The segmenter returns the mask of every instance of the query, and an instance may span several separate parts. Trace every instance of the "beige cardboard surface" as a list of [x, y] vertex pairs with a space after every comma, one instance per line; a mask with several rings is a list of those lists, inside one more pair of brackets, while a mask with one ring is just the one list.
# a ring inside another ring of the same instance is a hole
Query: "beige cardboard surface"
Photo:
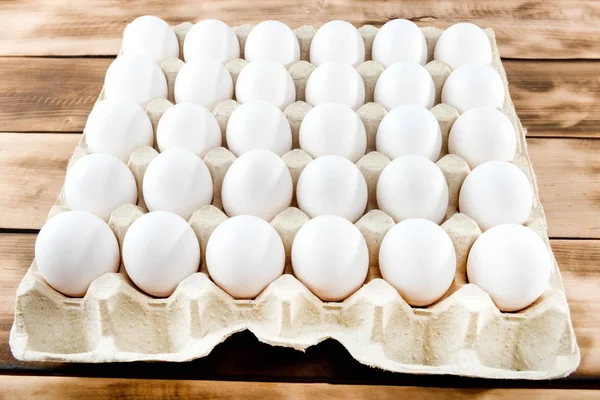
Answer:
[[[467, 163], [456, 155], [447, 155], [447, 135], [459, 113], [449, 105], [439, 104], [439, 93], [451, 69], [439, 61], [430, 61], [426, 66], [436, 83], [437, 105], [431, 110], [439, 121], [443, 137], [442, 157], [437, 163], [448, 181], [450, 201], [443, 227], [452, 239], [457, 253], [457, 271], [454, 283], [444, 297], [434, 305], [424, 308], [411, 308], [388, 283], [381, 279], [377, 261], [379, 245], [385, 234], [396, 222], [376, 207], [375, 188], [379, 175], [390, 159], [375, 151], [376, 128], [386, 112], [379, 104], [369, 103], [357, 110], [366, 127], [369, 152], [356, 163], [367, 181], [369, 199], [366, 213], [356, 224], [367, 240], [370, 256], [370, 270], [364, 286], [343, 302], [325, 303], [312, 294], [293, 276], [289, 256], [294, 235], [309, 217], [294, 206], [283, 211], [271, 223], [279, 233], [285, 245], [287, 261], [285, 273], [254, 300], [234, 300], [209, 280], [203, 260], [199, 272], [185, 279], [168, 299], [156, 299], [143, 293], [129, 280], [122, 265], [118, 273], [105, 275], [94, 281], [83, 299], [68, 298], [50, 288], [43, 280], [34, 261], [17, 290], [15, 320], [9, 340], [15, 358], [28, 361], [101, 362], [145, 360], [184, 361], [202, 357], [233, 333], [248, 329], [262, 342], [303, 350], [328, 338], [336, 339], [361, 363], [391, 371], [425, 374], [445, 374], [506, 379], [543, 379], [566, 376], [578, 367], [580, 356], [558, 267], [555, 262], [547, 290], [533, 305], [518, 313], [500, 313], [486, 293], [466, 281], [466, 262], [469, 249], [481, 232], [474, 221], [457, 211], [457, 200], [461, 185], [469, 170]], [[508, 91], [508, 84], [492, 31], [487, 29], [493, 51], [493, 66], [504, 79], [506, 98], [503, 110], [513, 122], [518, 138], [514, 163], [526, 173], [534, 187], [534, 205], [526, 225], [537, 232], [549, 246], [544, 212], [539, 200], [537, 183], [527, 151], [526, 133], [517, 116]], [[224, 148], [216, 148], [203, 158], [213, 176], [215, 197], [212, 204], [197, 211], [189, 221], [199, 240], [203, 257], [208, 238], [217, 225], [228, 218], [221, 209], [220, 193], [223, 177], [236, 156]], [[283, 156], [296, 183], [298, 176], [311, 157], [298, 148], [298, 130], [304, 115], [312, 107], [303, 101], [306, 80], [314, 68], [308, 61], [300, 61], [289, 68], [296, 85], [298, 101], [285, 110], [294, 135], [293, 150]], [[120, 243], [132, 222], [146, 211], [140, 189], [138, 206], [126, 205], [114, 211], [109, 222]], [[141, 188], [144, 171], [158, 151], [145, 146], [133, 153], [128, 164]], [[375, 62], [367, 61], [357, 68], [365, 82], [367, 101], [372, 101], [373, 86], [384, 67]], [[213, 112], [224, 132], [229, 116], [237, 104], [233, 99], [218, 104]], [[167, 99], [158, 99], [149, 104], [147, 110], [154, 127], [166, 109], [172, 105]], [[301, 46], [303, 60], [307, 59], [314, 28], [304, 26], [296, 30]], [[183, 61], [174, 59], [161, 64], [171, 88]], [[440, 29], [422, 28], [427, 40], [430, 60]], [[366, 43], [368, 59], [376, 28], [367, 25], [359, 29]], [[69, 164], [74, 163], [87, 153], [85, 133]], [[48, 218], [68, 209], [62, 191]], [[246, 63], [243, 59], [226, 64], [234, 79]], [[251, 27], [245, 25], [234, 29], [243, 46]], [[174, 28], [181, 43], [191, 24], [185, 23]]]

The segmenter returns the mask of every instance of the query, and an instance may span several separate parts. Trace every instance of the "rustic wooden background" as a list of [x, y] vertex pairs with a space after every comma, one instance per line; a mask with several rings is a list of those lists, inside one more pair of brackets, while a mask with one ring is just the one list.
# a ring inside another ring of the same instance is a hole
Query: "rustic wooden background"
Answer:
[[[239, 0], [127, 1], [14, 0], [0, 2], [0, 375], [0, 398], [75, 398], [132, 397], [148, 399], [193, 395], [204, 397], [249, 398], [259, 397], [389, 398], [421, 396], [432, 400], [466, 396], [493, 399], [520, 397], [559, 399], [600, 398], [592, 389], [600, 384], [600, 1], [558, 0], [554, 1], [398, 0], [385, 1], [315, 0], [260, 0], [249, 2]], [[425, 377], [386, 373], [359, 365], [335, 342], [325, 342], [303, 353], [259, 344], [250, 333], [238, 334], [216, 348], [209, 357], [186, 364], [145, 363], [91, 365], [22, 363], [13, 359], [8, 346], [8, 335], [13, 319], [15, 291], [33, 257], [34, 240], [63, 183], [66, 164], [80, 136], [88, 114], [102, 86], [104, 73], [119, 47], [121, 34], [126, 23], [143, 14], [156, 14], [172, 24], [214, 17], [233, 25], [277, 18], [294, 28], [304, 24], [319, 25], [331, 19], [345, 19], [359, 26], [365, 24], [380, 25], [393, 18], [407, 18], [421, 25], [432, 25], [442, 28], [464, 19], [495, 30], [518, 114], [529, 131], [528, 142], [548, 219], [550, 239], [563, 275], [582, 358], [580, 369], [568, 379], [541, 383], [491, 381], [445, 377]]]

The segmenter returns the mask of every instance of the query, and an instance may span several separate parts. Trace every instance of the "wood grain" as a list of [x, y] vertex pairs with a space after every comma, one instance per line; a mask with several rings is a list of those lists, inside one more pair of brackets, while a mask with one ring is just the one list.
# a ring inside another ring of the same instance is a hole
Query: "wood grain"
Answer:
[[532, 163], [538, 182], [541, 201], [547, 216], [549, 237], [592, 238], [600, 238], [600, 140], [586, 139], [552, 139], [530, 138], [527, 142]]
[[123, 29], [128, 22], [141, 15], [151, 14], [160, 16], [172, 24], [209, 18], [221, 19], [233, 26], [245, 23], [256, 23], [266, 18], [280, 20], [294, 28], [306, 24], [319, 25], [333, 19], [343, 19], [358, 25], [369, 24], [380, 25], [394, 18], [406, 18], [425, 26], [436, 26], [442, 28], [459, 21], [471, 21], [483, 27], [491, 27], [496, 30], [502, 57], [521, 58], [600, 58], [600, 4], [594, 1], [556, 0], [551, 7], [543, 0], [514, 0], [487, 2], [472, 0], [426, 0], [420, 1], [384, 0], [352, 1], [348, 0], [308, 1], [280, 0], [275, 3], [269, 0], [252, 1], [251, 6], [240, 0], [205, 1], [185, 0], [171, 5], [150, 1], [123, 2], [118, 0], [75, 2], [64, 0], [20, 0], [0, 3], [0, 54], [6, 55], [114, 55], [118, 50]]
[[0, 194], [0, 228], [8, 228], [37, 229], [41, 225], [59, 193], [63, 183], [67, 163], [79, 139], [80, 134], [26, 134], [0, 133]]
[[[81, 132], [91, 109], [102, 87], [105, 72], [112, 60], [87, 58], [46, 59], [42, 58], [0, 58], [0, 69], [4, 72], [0, 77], [0, 130], [6, 132]], [[529, 136], [586, 137], [600, 137], [600, 74], [600, 62], [593, 61], [573, 62], [555, 61], [549, 62], [504, 60], [505, 65], [515, 106], [524, 126], [529, 129]]]
[[31, 58], [5, 58], [0, 60], [0, 91], [0, 131], [43, 132], [53, 131], [68, 132], [72, 131], [81, 132], [89, 113], [101, 90], [106, 70], [112, 60], [106, 59], [53, 59]]
[[100, 378], [93, 379], [65, 377], [43, 377], [1, 376], [0, 384], [7, 393], [7, 397], [0, 395], [0, 399], [38, 399], [59, 398], [64, 400], [85, 398], [90, 400], [110, 398], [131, 399], [174, 399], [187, 398], [210, 399], [216, 398], [241, 400], [262, 398], [275, 399], [306, 399], [310, 398], [329, 399], [379, 399], [418, 398], [431, 400], [467, 398], [471, 399], [502, 400], [517, 398], [541, 398], [549, 400], [576, 400], [597, 399], [597, 393], [591, 390], [574, 390], [554, 391], [546, 389], [491, 389], [425, 388], [410, 386], [375, 386], [286, 383], [250, 382], [145, 380], [138, 379]]
[[[0, 372], [11, 372], [88, 376], [145, 377], [173, 378], [236, 379], [241, 376], [250, 379], [289, 380], [296, 379], [303, 381], [360, 382], [404, 384], [439, 385], [451, 382], [473, 386], [485, 380], [466, 380], [458, 381], [439, 377], [433, 382], [429, 376], [418, 377], [390, 373], [363, 366], [351, 358], [342, 346], [335, 342], [328, 341], [310, 348], [304, 353], [289, 349], [273, 347], [260, 343], [249, 333], [235, 335], [219, 346], [206, 358], [187, 363], [124, 363], [95, 365], [89, 364], [25, 363], [14, 360], [8, 347], [8, 337], [14, 314], [14, 300], [16, 289], [33, 258], [35, 234], [12, 234], [0, 234], [0, 259], [2, 263], [2, 278], [0, 282]], [[582, 362], [574, 378], [600, 378], [600, 299], [597, 295], [600, 289], [600, 240], [552, 240], [551, 244], [560, 267], [564, 282], [577, 338], [582, 354]]]
[[[600, 238], [600, 228], [597, 217], [600, 210], [600, 141], [588, 139], [555, 139], [529, 138], [530, 153], [540, 186], [541, 199], [547, 214], [550, 236], [557, 238], [565, 237]], [[1, 133], [0, 138], [0, 189], [4, 195], [0, 197], [0, 228], [21, 229], [39, 229], [44, 223], [47, 213], [54, 202], [64, 181], [64, 171], [75, 146], [79, 139], [79, 135], [71, 134], [33, 134]]]

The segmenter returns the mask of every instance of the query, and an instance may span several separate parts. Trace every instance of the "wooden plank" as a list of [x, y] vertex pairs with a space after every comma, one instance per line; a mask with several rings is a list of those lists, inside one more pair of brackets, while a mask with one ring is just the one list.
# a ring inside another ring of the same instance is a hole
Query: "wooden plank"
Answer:
[[541, 201], [547, 216], [549, 237], [590, 238], [600, 238], [600, 177], [598, 173], [600, 166], [600, 140], [584, 139], [552, 139], [530, 138], [528, 142], [529, 152], [538, 182]]
[[[541, 198], [547, 214], [549, 227], [549, 236], [556, 237], [600, 238], [600, 229], [597, 216], [600, 211], [600, 176], [597, 172], [600, 167], [600, 141], [589, 139], [553, 139], [529, 138], [530, 152], [540, 187]], [[69, 134], [33, 134], [1, 133], [0, 138], [0, 189], [4, 195], [0, 197], [0, 228], [21, 229], [40, 229], [45, 220], [47, 213], [57, 197], [64, 180], [64, 169], [73, 150], [79, 139], [79, 135]]]
[[[241, 377], [248, 379], [323, 381], [425, 385], [457, 385], [456, 378], [436, 377], [435, 381], [426, 376], [416, 377], [390, 373], [360, 365], [337, 342], [327, 341], [310, 348], [304, 353], [289, 349], [273, 347], [260, 343], [249, 333], [235, 335], [220, 345], [207, 357], [188, 363], [131, 363], [91, 365], [84, 364], [26, 363], [14, 360], [8, 347], [8, 337], [14, 314], [14, 297], [17, 286], [33, 258], [35, 234], [0, 234], [0, 338], [0, 372], [9, 372], [87, 376], [151, 377], [169, 378], [234, 379]], [[551, 243], [561, 270], [572, 314], [572, 318], [582, 355], [582, 363], [573, 378], [600, 378], [600, 298], [597, 294], [600, 290], [600, 240], [552, 240]], [[480, 380], [460, 380], [461, 384], [472, 386], [481, 384]]]
[[38, 229], [45, 220], [47, 214], [57, 198], [63, 183], [66, 165], [81, 135], [77, 134], [28, 134], [0, 133], [0, 200], [0, 228]]
[[206, 399], [233, 399], [237, 400], [262, 398], [277, 399], [306, 399], [310, 398], [329, 399], [374, 399], [421, 398], [430, 400], [467, 398], [471, 399], [502, 400], [518, 398], [527, 399], [572, 400], [598, 399], [597, 393], [592, 390], [507, 389], [482, 389], [443, 388], [403, 386], [332, 385], [320, 383], [305, 384], [297, 383], [208, 381], [131, 379], [113, 378], [32, 377], [22, 376], [0, 376], [0, 384], [12, 399], [78, 399], [85, 398], [90, 400], [110, 398], [161, 399], [199, 398]]
[[528, 137], [540, 136], [569, 137], [600, 137], [600, 76], [598, 72], [600, 68], [595, 62], [577, 61], [559, 62], [537, 61], [503, 60], [507, 75], [511, 97], [524, 127], [528, 129]]
[[0, 60], [0, 68], [3, 72], [0, 76], [0, 130], [6, 132], [15, 131], [38, 132], [58, 131], [63, 132], [76, 131], [81, 132], [88, 115], [102, 88], [105, 73], [111, 60], [107, 59], [75, 59], [5, 58]]
[[[3, 72], [0, 79], [0, 131], [7, 132], [81, 132], [90, 111], [101, 89], [105, 72], [111, 60], [87, 58], [59, 59], [27, 58], [0, 58], [0, 68]], [[509, 80], [511, 93], [524, 126], [529, 129], [529, 136], [590, 137], [600, 137], [600, 74], [600, 62], [591, 61], [577, 62], [554, 61], [550, 62], [504, 60]]]
[[473, 0], [425, 0], [416, 2], [375, 0], [358, 2], [348, 0], [310, 1], [280, 0], [275, 3], [267, 0], [256, 1], [249, 7], [240, 0], [203, 1], [185, 0], [171, 6], [147, 0], [138, 2], [100, 1], [73, 2], [66, 0], [21, 0], [0, 3], [0, 26], [4, 27], [0, 40], [1, 55], [113, 55], [117, 52], [125, 25], [139, 15], [152, 14], [160, 16], [172, 24], [209, 18], [221, 19], [233, 26], [245, 23], [256, 23], [267, 18], [283, 21], [293, 28], [306, 24], [319, 25], [333, 19], [343, 19], [360, 26], [364, 24], [380, 25], [393, 18], [408, 18], [423, 26], [436, 26], [442, 28], [459, 21], [471, 21], [483, 27], [491, 27], [496, 30], [502, 56], [516, 58], [600, 58], [600, 4], [594, 1], [558, 0], [551, 2], [519, 0], [484, 2]]

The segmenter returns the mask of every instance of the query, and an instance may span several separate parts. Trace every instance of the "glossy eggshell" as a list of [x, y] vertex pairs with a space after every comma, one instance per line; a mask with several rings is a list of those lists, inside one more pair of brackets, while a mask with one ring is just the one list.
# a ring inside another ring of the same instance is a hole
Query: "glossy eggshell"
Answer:
[[469, 254], [467, 264], [467, 272], [469, 282], [477, 285], [487, 292], [500, 310], [508, 312], [517, 311], [529, 306], [540, 297], [548, 286], [552, 268], [552, 258], [548, 248], [542, 239], [532, 230], [521, 225], [511, 224], [503, 224], [494, 227], [483, 233], [474, 243]]
[[285, 252], [283, 243], [276, 230], [269, 223], [258, 217], [247, 215], [241, 215], [229, 219], [218, 225], [209, 238], [206, 249], [206, 263], [211, 278], [218, 286], [237, 299], [252, 299], [262, 292], [270, 283], [282, 275], [285, 264]]
[[128, 275], [138, 288], [151, 295], [158, 297], [167, 297], [171, 295], [183, 279], [198, 271], [200, 263], [200, 247], [195, 234], [190, 225], [183, 219], [177, 215], [166, 211], [155, 211], [143, 215], [133, 222], [127, 231], [123, 240], [123, 262]]
[[114, 210], [125, 204], [137, 204], [137, 187], [135, 179], [131, 171], [120, 159], [107, 154], [95, 153], [84, 156], [73, 164], [67, 172], [64, 187], [65, 199], [69, 208], [89, 212], [107, 221]]
[[296, 235], [292, 247], [292, 263], [295, 276], [313, 293], [324, 301], [342, 301], [358, 290], [366, 279], [369, 263], [368, 249], [364, 238], [358, 228], [346, 219], [331, 215], [324, 215], [312, 219], [302, 226]]
[[104, 274], [117, 272], [120, 262], [118, 242], [112, 231], [104, 221], [92, 214], [82, 211], [67, 211], [55, 216], [44, 224], [37, 237], [35, 245], [35, 256], [36, 264], [45, 281], [56, 290], [68, 296], [79, 297], [84, 296], [92, 282]]
[[438, 225], [426, 219], [413, 218], [402, 221], [390, 229], [383, 239], [379, 253], [379, 265], [383, 279], [389, 282], [400, 294], [407, 303], [414, 306], [427, 306], [437, 301], [446, 293], [453, 281], [456, 270], [456, 255], [453, 243], [447, 233]]
[[211, 175], [205, 163], [196, 155], [188, 151], [179, 149], [172, 149], [161, 153], [151, 161], [145, 172], [143, 180], [143, 192], [145, 204], [150, 211], [164, 210], [174, 213], [188, 221], [193, 213], [203, 206], [211, 203], [213, 195], [213, 183]]

